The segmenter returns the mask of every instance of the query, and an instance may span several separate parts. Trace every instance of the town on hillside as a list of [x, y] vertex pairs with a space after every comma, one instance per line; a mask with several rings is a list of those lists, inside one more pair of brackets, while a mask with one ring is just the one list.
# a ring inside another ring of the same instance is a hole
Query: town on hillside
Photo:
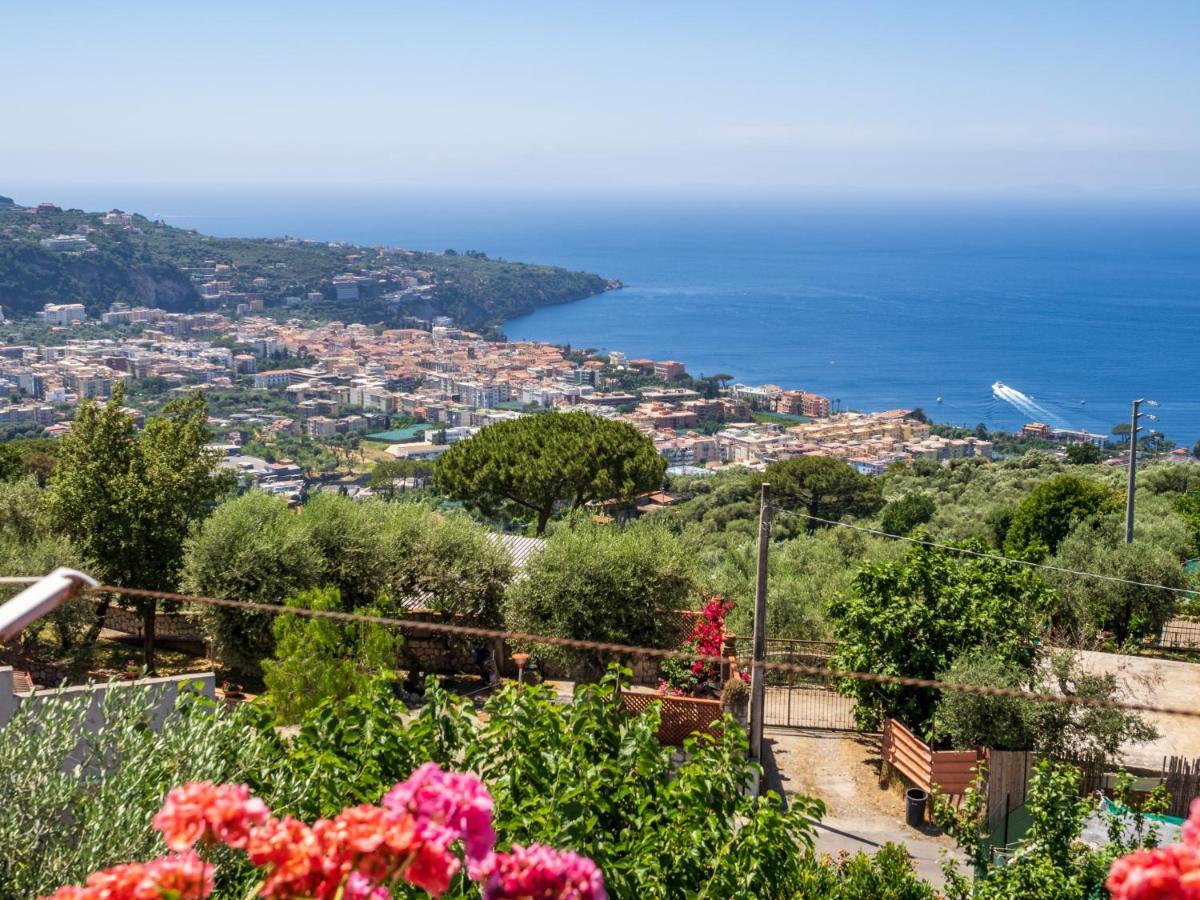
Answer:
[[[682, 361], [630, 358], [620, 352], [586, 353], [544, 343], [489, 340], [456, 326], [450, 318], [411, 319], [403, 329], [338, 322], [275, 321], [242, 304], [226, 312], [177, 313], [116, 302], [94, 322], [81, 303], [46, 304], [35, 322], [13, 321], [0, 331], [0, 426], [6, 435], [63, 435], [81, 401], [109, 398], [116, 383], [124, 384], [128, 404], [141, 421], [169, 398], [200, 390], [210, 396], [211, 423], [232, 469], [264, 490], [297, 497], [312, 480], [334, 474], [338, 451], [352, 443], [361, 457], [429, 461], [489, 424], [554, 409], [571, 409], [629, 423], [650, 437], [674, 475], [707, 475], [730, 465], [761, 469], [778, 460], [811, 455], [842, 459], [860, 473], [872, 475], [918, 460], [991, 459], [996, 451], [994, 436], [932, 426], [921, 411], [837, 412], [820, 393], [689, 376]], [[1106, 443], [1105, 436], [1028, 424], [1019, 438], [1044, 446]], [[288, 446], [317, 462], [293, 459]], [[266, 459], [261, 448], [276, 445]]]

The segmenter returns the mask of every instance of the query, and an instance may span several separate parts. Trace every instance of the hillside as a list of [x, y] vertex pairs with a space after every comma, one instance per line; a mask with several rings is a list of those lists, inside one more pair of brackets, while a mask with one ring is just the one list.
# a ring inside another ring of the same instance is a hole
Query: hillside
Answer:
[[[0, 303], [8, 315], [31, 315], [47, 303], [81, 302], [96, 316], [116, 300], [181, 312], [229, 308], [261, 300], [267, 309], [286, 309], [289, 314], [395, 324], [407, 316], [449, 316], [465, 327], [485, 328], [542, 306], [581, 299], [620, 285], [593, 274], [494, 259], [479, 253], [434, 253], [293, 239], [219, 238], [149, 220], [139, 214], [95, 213], [45, 206], [26, 208], [0, 197]], [[358, 292], [357, 299], [339, 298], [334, 279], [354, 282], [342, 294]], [[53, 243], [59, 234], [78, 237], [77, 245]]]

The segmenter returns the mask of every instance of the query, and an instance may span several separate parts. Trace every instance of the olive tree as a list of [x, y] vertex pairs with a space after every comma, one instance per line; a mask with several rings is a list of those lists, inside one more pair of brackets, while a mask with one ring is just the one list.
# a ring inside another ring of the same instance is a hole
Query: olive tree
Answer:
[[[524, 576], [511, 584], [505, 604], [505, 625], [512, 630], [570, 638], [659, 647], [670, 637], [661, 610], [694, 607], [699, 597], [696, 557], [684, 540], [661, 525], [639, 524], [625, 528], [599, 525], [581, 521], [570, 527], [561, 527], [552, 534], [543, 550], [528, 563]], [[543, 657], [561, 661], [587, 677], [603, 671], [603, 660], [590, 652], [562, 650], [547, 646], [536, 648]]]

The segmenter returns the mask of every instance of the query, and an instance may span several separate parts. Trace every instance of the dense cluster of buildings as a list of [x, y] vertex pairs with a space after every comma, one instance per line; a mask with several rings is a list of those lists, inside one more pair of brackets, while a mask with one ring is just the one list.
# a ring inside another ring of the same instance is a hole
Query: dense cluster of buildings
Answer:
[[[155, 377], [164, 393], [216, 388], [255, 390], [244, 411], [216, 422], [232, 442], [227, 464], [262, 486], [292, 492], [301, 473], [232, 453], [243, 440], [286, 433], [323, 441], [342, 435], [385, 434], [393, 416], [425, 422], [423, 433], [397, 434], [387, 451], [398, 458], [433, 459], [454, 443], [495, 422], [547, 408], [575, 409], [628, 422], [648, 436], [675, 472], [707, 472], [729, 465], [760, 467], [795, 456], [817, 455], [841, 458], [862, 473], [878, 473], [899, 462], [992, 456], [991, 442], [973, 437], [954, 439], [931, 436], [929, 426], [898, 410], [872, 414], [831, 412], [829, 399], [814, 393], [738, 383], [713, 398], [691, 388], [680, 362], [630, 359], [619, 353], [581, 360], [543, 343], [486, 341], [442, 319], [389, 330], [336, 322], [313, 327], [253, 315], [173, 314], [157, 309], [116, 304], [100, 317], [103, 323], [141, 325], [136, 338], [72, 339], [72, 326], [87, 320], [80, 304], [48, 304], [42, 315], [62, 336], [61, 342], [38, 346], [0, 344], [0, 398], [0, 422], [30, 422], [62, 430], [79, 401], [110, 396], [115, 383]], [[623, 372], [651, 375], [668, 385], [621, 391]], [[286, 414], [263, 412], [261, 391], [286, 403]], [[191, 273], [219, 280], [220, 271]]]

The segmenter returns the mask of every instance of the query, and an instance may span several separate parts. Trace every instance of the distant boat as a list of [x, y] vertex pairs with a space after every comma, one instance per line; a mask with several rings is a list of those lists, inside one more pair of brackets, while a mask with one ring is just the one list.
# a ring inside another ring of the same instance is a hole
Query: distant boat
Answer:
[[943, 402], [943, 398], [939, 395], [936, 399], [936, 403], [938, 404], [942, 404]]

